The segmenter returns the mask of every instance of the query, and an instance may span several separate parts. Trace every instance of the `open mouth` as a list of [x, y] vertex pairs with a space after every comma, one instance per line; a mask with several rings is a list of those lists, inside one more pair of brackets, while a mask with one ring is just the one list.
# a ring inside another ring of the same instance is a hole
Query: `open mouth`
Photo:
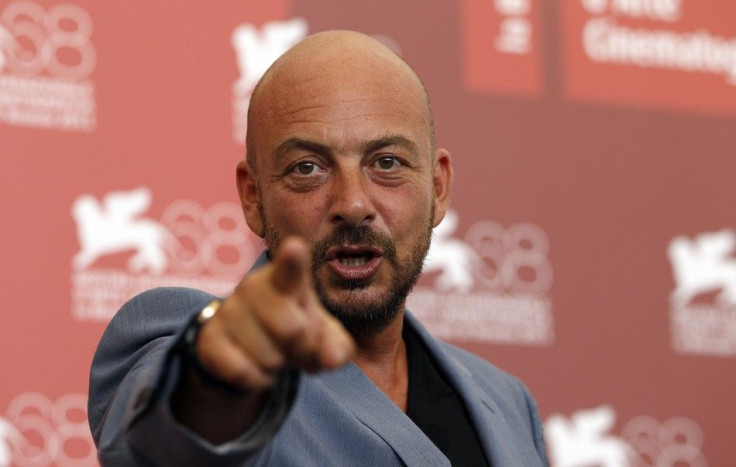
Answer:
[[338, 261], [342, 264], [348, 266], [358, 266], [362, 265], [366, 263], [373, 258], [373, 255], [369, 253], [365, 254], [357, 254], [349, 253], [344, 255], [338, 255]]
[[343, 245], [330, 248], [327, 253], [326, 258], [327, 261], [331, 261], [338, 260], [342, 265], [355, 266], [365, 264], [375, 257], [379, 257], [383, 255], [383, 253], [380, 249], [371, 246], [353, 245]]
[[330, 248], [327, 253], [326, 258], [328, 264], [333, 273], [342, 278], [347, 279], [367, 279], [373, 276], [377, 271], [380, 265], [383, 254], [381, 250], [375, 247], [362, 245], [341, 245]]

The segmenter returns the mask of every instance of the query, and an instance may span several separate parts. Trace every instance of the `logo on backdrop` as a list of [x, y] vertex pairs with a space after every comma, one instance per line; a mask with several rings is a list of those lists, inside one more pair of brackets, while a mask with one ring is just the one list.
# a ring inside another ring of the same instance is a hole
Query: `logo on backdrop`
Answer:
[[548, 444], [551, 463], [554, 467], [577, 467], [593, 465], [604, 467], [617, 467], [659, 465], [679, 465], [691, 467], [707, 467], [707, 461], [702, 451], [704, 436], [702, 429], [695, 421], [682, 417], [673, 417], [661, 423], [652, 417], [640, 415], [632, 418], [624, 424], [619, 435], [612, 433], [616, 419], [615, 409], [607, 404], [596, 408], [579, 410], [568, 417], [561, 414], [552, 414], [544, 424], [545, 434]]
[[144, 215], [153, 204], [152, 192], [146, 186], [128, 191], [110, 192], [100, 199], [88, 194], [82, 194], [72, 203], [71, 212], [77, 227], [79, 250], [72, 259], [72, 313], [78, 321], [108, 321], [123, 304], [134, 295], [150, 288], [175, 285], [202, 289], [215, 294], [223, 294], [231, 290], [254, 261], [260, 249], [261, 242], [245, 225], [240, 206], [234, 203], [217, 203], [207, 208], [192, 200], [177, 200], [167, 206], [158, 220]]
[[498, 92], [528, 95], [538, 95], [541, 90], [541, 57], [539, 49], [539, 14], [540, 2], [536, 0], [465, 0], [462, 4], [465, 63], [465, 83], [472, 91], [487, 92]]
[[233, 108], [233, 138], [239, 144], [244, 144], [245, 139], [249, 101], [254, 88], [260, 78], [275, 60], [290, 48], [304, 38], [307, 33], [307, 22], [300, 18], [294, 18], [290, 20], [268, 22], [260, 29], [251, 24], [241, 24], [233, 32], [231, 39], [236, 55], [240, 76], [233, 86], [232, 104]]
[[635, 455], [633, 449], [621, 438], [609, 433], [615, 424], [615, 410], [609, 406], [601, 406], [595, 409], [583, 410], [574, 413], [569, 419], [557, 413], [549, 417], [545, 424], [545, 431], [551, 450], [551, 455], [555, 466], [561, 467], [572, 466], [595, 465], [609, 467], [631, 465]]
[[659, 22], [663, 28], [680, 20], [683, 15], [683, 0], [646, 1], [642, 0], [629, 1], [581, 0], [582, 5], [589, 14], [594, 15], [585, 25], [582, 36], [584, 49], [589, 59], [595, 62], [650, 68], [669, 69], [687, 73], [721, 74], [730, 85], [736, 85], [736, 43], [730, 38], [713, 35], [703, 28], [693, 32], [682, 33], [664, 29], [652, 29], [632, 28], [619, 24], [614, 17], [620, 17], [649, 20]]
[[53, 402], [43, 394], [34, 392], [20, 393], [10, 403], [4, 416], [0, 416], [0, 467], [16, 465], [51, 466], [98, 466], [96, 451], [87, 423], [87, 395], [73, 393], [62, 396]]
[[533, 45], [532, 40], [533, 28], [529, 17], [531, 12], [531, 0], [495, 0], [494, 5], [497, 12], [503, 18], [501, 22], [498, 35], [494, 43], [496, 50], [502, 53], [521, 55], [529, 54]]
[[90, 77], [96, 66], [96, 53], [91, 41], [93, 23], [87, 11], [77, 5], [66, 3], [57, 4], [47, 9], [32, 1], [23, 0], [9, 3], [0, 10], [0, 105], [0, 121], [8, 125], [85, 132], [94, 131], [96, 124], [95, 86]]
[[682, 236], [675, 237], [669, 244], [667, 252], [672, 268], [675, 288], [670, 295], [670, 313], [671, 345], [674, 351], [685, 354], [732, 356], [736, 355], [736, 234], [733, 229], [724, 229], [719, 231], [702, 233], [693, 238]]
[[[463, 239], [454, 237], [459, 223], [458, 213], [450, 210], [443, 221], [434, 229], [432, 243], [426, 260], [422, 278], [410, 296], [408, 306], [433, 333], [444, 339], [538, 346], [548, 346], [554, 342], [554, 320], [551, 301], [548, 295], [553, 281], [552, 267], [548, 259], [549, 241], [545, 232], [536, 225], [525, 223], [516, 224], [506, 228], [494, 221], [486, 220], [476, 222], [468, 229]], [[423, 285], [434, 282], [432, 286]]]
[[[621, 104], [649, 105], [732, 113], [736, 106], [733, 86], [736, 86], [736, 27], [722, 19], [732, 17], [736, 10], [733, 2], [724, 2], [715, 9], [712, 5], [692, 0], [580, 0], [563, 3], [563, 26], [565, 51], [566, 87], [569, 94], [580, 99]], [[692, 92], [683, 93], [685, 87]]]

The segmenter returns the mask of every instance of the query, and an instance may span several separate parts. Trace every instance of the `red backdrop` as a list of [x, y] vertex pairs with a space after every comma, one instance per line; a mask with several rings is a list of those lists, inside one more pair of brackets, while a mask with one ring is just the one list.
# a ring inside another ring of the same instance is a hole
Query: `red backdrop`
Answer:
[[312, 0], [188, 2], [12, 0], [0, 3], [0, 121], [3, 312], [0, 399], [0, 465], [83, 465], [96, 463], [85, 414], [88, 371], [94, 348], [113, 312], [136, 291], [162, 285], [186, 285], [226, 294], [262, 247], [243, 225], [234, 184], [234, 165], [243, 155], [244, 114], [253, 84], [274, 58], [306, 34], [336, 27], [372, 34], [399, 52], [423, 77], [432, 98], [439, 143], [453, 153], [457, 177], [452, 212], [437, 230], [426, 270], [408, 305], [436, 335], [469, 349], [523, 379], [537, 397], [553, 465], [736, 465], [736, 360], [736, 221], [733, 212], [736, 195], [736, 4], [729, 0], [466, 0], [451, 2]]

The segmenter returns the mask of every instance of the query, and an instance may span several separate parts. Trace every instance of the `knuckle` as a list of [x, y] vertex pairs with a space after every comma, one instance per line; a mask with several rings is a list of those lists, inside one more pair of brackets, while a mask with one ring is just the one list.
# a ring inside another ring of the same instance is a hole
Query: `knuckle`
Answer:
[[262, 359], [261, 366], [266, 372], [274, 372], [282, 368], [285, 364], [285, 358], [281, 355], [277, 353], [272, 353]]
[[273, 386], [274, 382], [274, 378], [267, 374], [256, 370], [257, 371], [249, 371], [238, 375], [235, 379], [235, 383], [243, 387], [254, 390], [264, 390]]
[[227, 382], [234, 385], [247, 389], [260, 389], [260, 386], [263, 382], [256, 368], [243, 362], [242, 364], [232, 366], [220, 376]]
[[308, 329], [304, 320], [289, 319], [287, 320], [283, 320], [277, 327], [276, 332], [279, 337], [284, 343], [291, 344], [298, 342], [306, 335]]

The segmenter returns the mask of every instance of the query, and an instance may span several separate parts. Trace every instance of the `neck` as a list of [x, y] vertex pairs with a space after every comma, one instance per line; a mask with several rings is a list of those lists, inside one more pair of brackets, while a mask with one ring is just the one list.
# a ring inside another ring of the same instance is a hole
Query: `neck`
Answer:
[[372, 332], [354, 336], [358, 348], [354, 362], [369, 378], [380, 389], [402, 410], [406, 410], [406, 403], [408, 387], [408, 369], [405, 345], [402, 336], [404, 318], [403, 312], [398, 314], [392, 322], [378, 330]]

